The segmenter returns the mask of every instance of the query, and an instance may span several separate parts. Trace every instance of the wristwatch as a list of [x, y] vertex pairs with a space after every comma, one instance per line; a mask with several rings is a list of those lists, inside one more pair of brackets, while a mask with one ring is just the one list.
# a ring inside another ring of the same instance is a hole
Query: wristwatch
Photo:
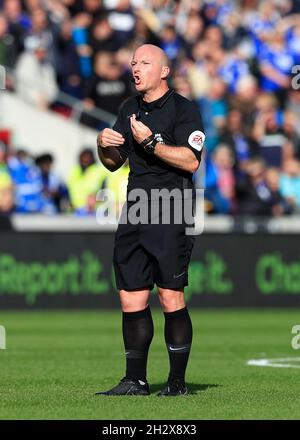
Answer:
[[141, 142], [140, 141], [140, 145], [144, 148], [148, 143], [154, 139], [154, 134], [151, 134], [150, 136], [146, 138]]
[[150, 143], [144, 146], [144, 150], [149, 154], [154, 154], [155, 148], [158, 142], [158, 140], [154, 138]]

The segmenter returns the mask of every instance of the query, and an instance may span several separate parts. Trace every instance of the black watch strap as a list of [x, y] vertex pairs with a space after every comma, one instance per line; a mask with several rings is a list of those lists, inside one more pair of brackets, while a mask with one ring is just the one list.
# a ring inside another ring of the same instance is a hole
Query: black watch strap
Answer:
[[143, 140], [140, 144], [143, 148], [148, 144], [154, 139], [154, 135], [153, 134]]
[[151, 143], [151, 144], [153, 148], [153, 150], [159, 141], [155, 138], [154, 137]]
[[144, 147], [144, 150], [149, 154], [154, 154], [155, 149], [156, 145], [158, 142], [158, 140], [154, 138], [151, 142]]

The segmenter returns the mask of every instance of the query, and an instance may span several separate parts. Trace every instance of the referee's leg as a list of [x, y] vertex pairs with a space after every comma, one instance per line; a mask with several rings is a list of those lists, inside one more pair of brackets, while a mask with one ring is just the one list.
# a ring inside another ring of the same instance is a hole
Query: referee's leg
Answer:
[[185, 383], [185, 375], [191, 347], [193, 332], [192, 324], [189, 313], [184, 300], [184, 289], [172, 290], [174, 289], [158, 288], [160, 301], [164, 314], [165, 320], [164, 335], [169, 357], [170, 368], [166, 387], [158, 394], [161, 396], [174, 396], [183, 394], [187, 394], [187, 389]]
[[148, 302], [150, 293], [149, 289], [145, 289], [141, 290], [135, 290], [131, 291], [121, 290], [119, 292], [122, 311], [122, 329], [126, 360], [126, 376], [128, 379], [146, 381], [147, 373], [147, 361], [149, 348], [153, 337], [154, 332], [152, 316]]
[[152, 317], [148, 302], [149, 298], [150, 290], [146, 288], [128, 291], [123, 289], [119, 290], [120, 299], [122, 310], [122, 328], [125, 352], [126, 360], [126, 374], [119, 384], [107, 391], [102, 391], [95, 394], [97, 395], [141, 395], [146, 396], [150, 394], [150, 389], [147, 380], [147, 362], [149, 347], [153, 337], [153, 324]]

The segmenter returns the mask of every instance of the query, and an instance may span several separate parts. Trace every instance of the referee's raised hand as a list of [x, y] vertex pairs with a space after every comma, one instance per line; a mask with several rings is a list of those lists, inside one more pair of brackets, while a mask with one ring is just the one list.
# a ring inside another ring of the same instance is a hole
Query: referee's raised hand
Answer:
[[136, 119], [136, 115], [134, 113], [130, 118], [130, 123], [133, 136], [136, 141], [136, 142], [140, 144], [142, 142], [147, 138], [152, 135], [152, 131], [144, 124]]
[[113, 147], [117, 147], [124, 144], [125, 140], [123, 136], [118, 132], [114, 130], [109, 128], [105, 128], [104, 130], [99, 133], [97, 141], [98, 146], [102, 148]]

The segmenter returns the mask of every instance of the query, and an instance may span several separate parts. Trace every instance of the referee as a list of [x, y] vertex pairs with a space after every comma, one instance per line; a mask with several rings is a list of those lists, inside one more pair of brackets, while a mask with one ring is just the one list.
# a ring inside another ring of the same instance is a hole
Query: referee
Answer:
[[[122, 311], [122, 328], [126, 359], [126, 376], [110, 390], [96, 393], [98, 395], [150, 395], [146, 374], [148, 352], [154, 333], [152, 317], [148, 302], [150, 292], [156, 284], [165, 319], [164, 336], [169, 357], [170, 369], [166, 384], [157, 396], [175, 396], [188, 394], [185, 382], [185, 374], [192, 342], [192, 324], [184, 298], [184, 287], [188, 285], [188, 266], [194, 241], [194, 235], [185, 235], [186, 223], [183, 219], [180, 224], [172, 218], [167, 225], [160, 220], [165, 210], [160, 207], [158, 218], [149, 214], [146, 222], [138, 223], [134, 221], [120, 222], [115, 236], [114, 263], [116, 282], [119, 292]], [[134, 82], [138, 95], [127, 100], [120, 109], [118, 117], [113, 129], [107, 128], [100, 132], [97, 139], [98, 155], [105, 167], [112, 172], [119, 169], [128, 157], [130, 168], [127, 192], [127, 202], [124, 207], [127, 216], [134, 203], [130, 195], [138, 191], [145, 196], [144, 203], [148, 206], [153, 200], [153, 189], [167, 192], [188, 190], [193, 191], [193, 176], [200, 163], [204, 137], [202, 122], [197, 110], [191, 102], [168, 87], [167, 79], [170, 72], [166, 55], [160, 48], [153, 45], [146, 44], [138, 48], [133, 55], [131, 65]], [[169, 204], [171, 215], [175, 212], [176, 196]], [[154, 203], [164, 202], [164, 195], [161, 200]]]

